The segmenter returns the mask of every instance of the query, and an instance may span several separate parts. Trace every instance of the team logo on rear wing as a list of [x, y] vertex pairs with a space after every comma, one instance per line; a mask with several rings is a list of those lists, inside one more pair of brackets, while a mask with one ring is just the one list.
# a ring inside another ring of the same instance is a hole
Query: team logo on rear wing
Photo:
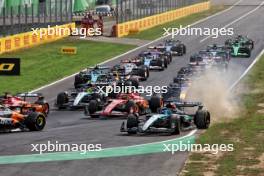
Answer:
[[18, 58], [0, 58], [0, 76], [4, 75], [5, 76], [13, 76], [20, 75], [20, 59]]

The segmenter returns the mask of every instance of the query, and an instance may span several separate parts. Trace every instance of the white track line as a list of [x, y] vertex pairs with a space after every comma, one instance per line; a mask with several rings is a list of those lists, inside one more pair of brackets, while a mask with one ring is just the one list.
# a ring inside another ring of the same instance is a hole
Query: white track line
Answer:
[[264, 48], [254, 60], [251, 64], [239, 78], [236, 82], [235, 81], [229, 89], [229, 91], [232, 91], [237, 85], [247, 74], [257, 62], [258, 60], [259, 62], [259, 58], [260, 59], [263, 54], [264, 56]]
[[[226, 28], [237, 22], [238, 22], [243, 19], [245, 18], [259, 9], [264, 3], [264, 2], [263, 0], [261, 4], [260, 4], [254, 9], [243, 15], [230, 23], [229, 23], [222, 28]], [[200, 40], [200, 44], [201, 43], [212, 37], [214, 35], [211, 35], [204, 38], [205, 39]]]
[[133, 147], [138, 147], [151, 144], [155, 144], [168, 142], [176, 140], [180, 140], [184, 139], [188, 137], [190, 137], [195, 134], [198, 130], [197, 129], [190, 131], [187, 135], [179, 137], [180, 138], [175, 138], [163, 141], [152, 142], [148, 143], [141, 144], [128, 146], [114, 147], [102, 149], [105, 150], [117, 148], [126, 147], [130, 148]]
[[[163, 36], [148, 43], [144, 45], [140, 46], [122, 54], [115, 57], [107, 60], [103, 62], [99, 63], [99, 65], [107, 63], [125, 55], [129, 54], [135, 51], [145, 47], [149, 45], [165, 38], [169, 36], [168, 34], [167, 36]], [[188, 26], [193, 26], [208, 20], [214, 17], [222, 14], [230, 10], [236, 5], [242, 1], [244, 0], [239, 0], [239, 1], [227, 9], [223, 11], [221, 11], [213, 15], [207, 17], [203, 19], [199, 20], [195, 22]], [[73, 74], [56, 81], [49, 84], [45, 85], [30, 92], [28, 93], [33, 93], [41, 90], [54, 85], [70, 78], [75, 76], [75, 75], [79, 73], [79, 72]]]

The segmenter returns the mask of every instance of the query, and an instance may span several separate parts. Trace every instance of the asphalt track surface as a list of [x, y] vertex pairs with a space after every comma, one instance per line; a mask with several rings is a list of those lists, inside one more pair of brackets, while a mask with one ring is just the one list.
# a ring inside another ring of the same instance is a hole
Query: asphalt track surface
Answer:
[[[132, 136], [121, 135], [119, 131], [122, 120], [92, 120], [85, 118], [82, 111], [52, 111], [47, 121], [47, 126], [43, 132], [21, 132], [4, 134], [0, 134], [0, 156], [11, 155], [31, 154], [31, 144], [47, 143], [48, 140], [53, 141], [59, 141], [60, 143], [93, 144], [102, 144], [102, 148], [134, 145], [166, 140], [175, 138], [175, 136], [154, 135]], [[0, 176], [11, 176], [15, 175], [24, 176], [44, 176], [48, 175], [73, 176], [71, 175], [80, 176], [88, 175], [103, 176], [109, 175], [118, 176], [136, 176], [140, 175], [149, 176], [175, 175], [179, 172], [188, 156], [188, 152], [179, 152], [173, 155], [169, 153], [149, 154], [125, 157], [106, 158], [96, 159], [37, 163], [0, 165]], [[230, 81], [230, 85], [242, 74], [253, 61], [263, 48], [264, 34], [264, 6], [262, 6], [255, 11], [244, 18], [231, 25], [237, 34], [247, 35], [255, 41], [255, 48], [250, 59], [232, 59], [231, 65], [230, 69], [239, 67], [239, 73]], [[191, 54], [205, 48], [209, 44], [217, 43], [222, 44], [229, 37], [221, 37], [217, 39], [210, 38], [202, 42], [199, 42], [206, 37], [203, 36], [187, 36], [183, 37], [176, 37], [187, 45], [187, 55], [183, 57], [176, 57], [165, 71], [161, 72], [152, 72], [148, 81], [143, 83], [143, 85], [157, 86], [168, 85], [176, 74], [179, 69], [187, 64]], [[220, 28], [232, 22], [240, 17], [256, 8], [263, 1], [257, 0], [248, 1], [244, 0], [229, 10], [192, 27], [207, 27], [211, 28], [216, 27]], [[73, 77], [39, 91], [42, 92], [47, 99], [52, 104], [58, 92], [63, 90], [67, 90], [72, 87]], [[141, 48], [123, 57], [105, 64], [111, 66], [118, 63], [120, 59], [127, 58], [137, 55], [141, 51], [147, 48]], [[221, 1], [226, 2], [230, 3], [230, 1]], [[181, 136], [187, 134], [183, 133]]]

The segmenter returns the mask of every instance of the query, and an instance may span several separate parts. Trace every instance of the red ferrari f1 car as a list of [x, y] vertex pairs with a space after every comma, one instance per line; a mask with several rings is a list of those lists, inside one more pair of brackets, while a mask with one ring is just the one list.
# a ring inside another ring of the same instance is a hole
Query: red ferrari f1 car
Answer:
[[129, 113], [130, 114], [138, 114], [140, 115], [147, 114], [149, 110], [149, 101], [144, 98], [138, 94], [136, 93], [131, 93], [127, 94], [119, 94], [116, 99], [111, 99], [105, 103], [101, 102], [97, 100], [92, 100], [89, 105], [85, 107], [85, 115], [90, 116], [93, 118], [100, 117], [127, 117]]
[[[50, 111], [49, 105], [41, 94], [31, 94], [29, 93], [19, 94], [15, 96], [10, 95], [9, 93], [5, 93], [5, 95], [0, 97], [0, 103], [6, 107], [7, 107], [14, 111], [17, 111], [18, 108], [21, 113], [26, 114], [30, 112], [38, 112], [44, 114], [46, 117], [49, 113], [49, 109]], [[34, 99], [33, 103], [30, 102], [29, 99]]]

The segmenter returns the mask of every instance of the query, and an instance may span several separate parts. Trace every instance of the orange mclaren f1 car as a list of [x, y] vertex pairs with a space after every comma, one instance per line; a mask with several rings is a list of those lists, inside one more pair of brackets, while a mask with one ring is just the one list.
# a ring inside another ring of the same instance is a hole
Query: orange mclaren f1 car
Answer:
[[39, 112], [29, 112], [28, 114], [24, 114], [20, 113], [17, 111], [13, 111], [10, 109], [1, 105], [0, 106], [0, 131], [2, 132], [9, 131], [13, 129], [18, 129], [18, 128], [22, 130], [39, 131], [43, 130], [46, 124], [46, 116], [43, 114]]

